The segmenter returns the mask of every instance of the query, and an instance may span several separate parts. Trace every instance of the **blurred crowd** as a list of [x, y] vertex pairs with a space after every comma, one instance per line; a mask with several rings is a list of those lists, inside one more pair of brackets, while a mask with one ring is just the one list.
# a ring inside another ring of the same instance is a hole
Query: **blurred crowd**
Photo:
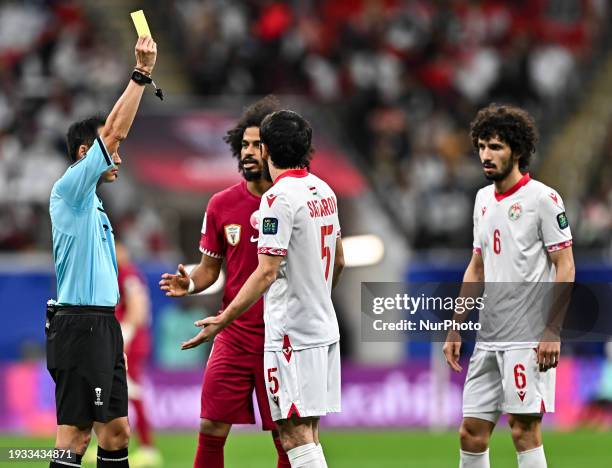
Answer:
[[269, 92], [305, 94], [337, 113], [348, 138], [362, 157], [390, 211], [416, 247], [443, 247], [464, 246], [469, 243], [473, 195], [483, 181], [467, 135], [467, 125], [478, 107], [490, 101], [511, 102], [527, 107], [545, 127], [549, 119], [562, 117], [582, 85], [579, 70], [591, 63], [609, 19], [606, 0], [405, 0], [220, 1], [177, 0], [173, 3], [179, 19], [185, 62], [190, 69], [197, 92], [205, 94], [264, 94]]
[[582, 220], [578, 234], [583, 245], [597, 249], [607, 249], [608, 253], [612, 255], [612, 126], [610, 124], [605, 144], [599, 159], [601, 163], [599, 169], [593, 173], [592, 188], [582, 204]]
[[[607, 0], [288, 0], [167, 0], [149, 8], [167, 13], [173, 24], [168, 29], [183, 59], [184, 73], [192, 78], [193, 90], [198, 94], [244, 96], [270, 93], [302, 95], [338, 117], [349, 152], [360, 155], [361, 164], [397, 224], [416, 248], [465, 246], [470, 244], [473, 195], [484, 180], [467, 136], [468, 124], [478, 108], [489, 101], [512, 102], [527, 107], [536, 117], [544, 132], [566, 114], [584, 87], [584, 78], [601, 48], [610, 13]], [[107, 38], [76, 0], [27, 0], [0, 4], [0, 251], [49, 248], [48, 197], [52, 184], [67, 167], [63, 137], [71, 121], [110, 107], [125, 82], [129, 57], [115, 54], [113, 38]], [[120, 197], [124, 202], [114, 219], [138, 257], [161, 251], [167, 243], [159, 216], [151, 209], [139, 209], [143, 204], [137, 193], [124, 185]], [[585, 236], [592, 245], [610, 244], [610, 177], [601, 181], [600, 194], [585, 201]], [[151, 239], [143, 244], [143, 232]]]
[[[48, 214], [49, 196], [53, 184], [65, 170], [69, 163], [65, 146], [65, 135], [70, 123], [110, 108], [125, 82], [131, 63], [126, 62], [129, 58], [115, 53], [116, 45], [82, 7], [80, 2], [72, 0], [31, 0], [16, 2], [1, 2], [0, 7], [0, 251], [49, 249], [51, 240]], [[160, 224], [156, 219], [151, 220], [151, 210], [134, 210], [139, 205], [133, 196], [116, 222], [125, 227], [127, 241], [138, 238], [134, 245], [137, 252], [143, 251], [142, 232], [156, 232], [153, 227]]]

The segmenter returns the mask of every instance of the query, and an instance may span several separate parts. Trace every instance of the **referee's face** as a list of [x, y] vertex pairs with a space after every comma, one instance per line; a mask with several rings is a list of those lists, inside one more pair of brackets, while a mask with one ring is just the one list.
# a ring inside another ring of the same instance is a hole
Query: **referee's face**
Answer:
[[110, 183], [116, 181], [118, 177], [119, 168], [122, 162], [117, 150], [112, 156], [113, 161], [115, 165], [115, 167], [108, 170], [103, 173], [100, 178], [100, 181], [104, 183]]

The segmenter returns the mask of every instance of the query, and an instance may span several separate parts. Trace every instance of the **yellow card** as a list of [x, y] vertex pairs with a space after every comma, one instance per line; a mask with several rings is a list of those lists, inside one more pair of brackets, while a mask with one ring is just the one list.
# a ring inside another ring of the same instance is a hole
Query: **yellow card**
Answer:
[[134, 24], [139, 37], [148, 36], [152, 37], [148, 25], [146, 18], [142, 9], [137, 11], [133, 12], [132, 11], [131, 16]]

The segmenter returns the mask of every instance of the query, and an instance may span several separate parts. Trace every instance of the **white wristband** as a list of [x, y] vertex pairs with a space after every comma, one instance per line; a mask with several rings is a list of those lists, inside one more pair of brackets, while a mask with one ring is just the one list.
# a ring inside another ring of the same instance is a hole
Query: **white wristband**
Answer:
[[187, 294], [191, 294], [194, 292], [195, 288], [195, 284], [192, 278], [190, 278], [189, 284], [187, 292]]

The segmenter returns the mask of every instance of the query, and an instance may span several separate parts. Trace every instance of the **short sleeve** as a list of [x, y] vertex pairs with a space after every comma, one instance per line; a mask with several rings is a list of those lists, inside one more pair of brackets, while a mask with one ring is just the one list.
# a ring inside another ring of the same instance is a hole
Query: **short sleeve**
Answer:
[[258, 249], [258, 254], [286, 256], [293, 228], [293, 211], [289, 203], [284, 195], [268, 192], [262, 197], [260, 205], [260, 217]]
[[76, 208], [82, 207], [86, 200], [92, 199], [99, 179], [102, 174], [115, 166], [101, 138], [98, 135], [85, 155], [85, 156], [70, 166], [56, 185], [57, 194], [70, 205]]
[[540, 231], [542, 239], [547, 251], [551, 252], [564, 249], [572, 245], [572, 237], [568, 219], [565, 210], [564, 204], [559, 194], [551, 188], [545, 193], [541, 194], [539, 200]]
[[479, 236], [479, 214], [481, 209], [478, 202], [479, 198], [478, 193], [475, 199], [473, 215], [473, 252], [480, 255], [482, 254], [482, 248]]
[[210, 201], [204, 216], [201, 232], [201, 236], [199, 246], [200, 251], [206, 255], [215, 258], [223, 258], [223, 254], [225, 249], [222, 230], [218, 227], [217, 219], [219, 215], [218, 210], [218, 204], [217, 200], [214, 196]]

